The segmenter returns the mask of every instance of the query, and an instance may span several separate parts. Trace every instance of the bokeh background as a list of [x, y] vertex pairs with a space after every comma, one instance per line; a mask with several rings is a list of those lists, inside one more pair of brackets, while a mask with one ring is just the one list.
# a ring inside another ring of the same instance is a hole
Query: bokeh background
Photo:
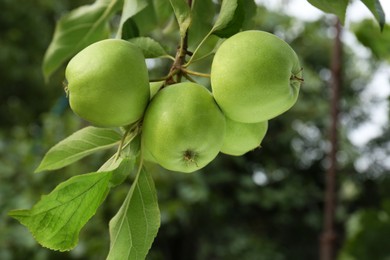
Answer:
[[[261, 148], [240, 157], [219, 155], [215, 161], [199, 172], [191, 174], [168, 172], [154, 165], [147, 165], [155, 180], [162, 220], [161, 228], [147, 259], [318, 259], [320, 235], [323, 229], [323, 215], [325, 176], [328, 165], [330, 114], [330, 67], [334, 33], [334, 16], [320, 14], [302, 19], [293, 11], [294, 1], [258, 1], [257, 15], [250, 27], [273, 32], [288, 41], [298, 54], [304, 68], [305, 81], [298, 102], [291, 110], [269, 122], [269, 129]], [[87, 124], [74, 115], [69, 108], [62, 84], [64, 78], [63, 69], [55, 73], [47, 83], [43, 80], [41, 68], [44, 53], [52, 37], [56, 20], [69, 10], [92, 1], [0, 0], [0, 140], [0, 259], [104, 259], [109, 249], [108, 222], [119, 208], [131, 184], [131, 180], [111, 191], [106, 201], [81, 232], [79, 245], [71, 252], [59, 253], [40, 247], [25, 227], [6, 215], [10, 209], [29, 208], [61, 182], [75, 175], [96, 170], [108, 157], [109, 153], [101, 153], [88, 157], [73, 165], [57, 171], [34, 174], [34, 170], [48, 148]], [[348, 20], [343, 35], [343, 78], [339, 132], [340, 141], [338, 154], [336, 225], [337, 234], [336, 245], [339, 259], [390, 259], [390, 162], [389, 92], [390, 28], [387, 24], [383, 35], [371, 17], [366, 20]], [[155, 31], [149, 33], [168, 47], [177, 41], [177, 30]], [[154, 62], [150, 70], [151, 76], [160, 74], [169, 64]], [[314, 12], [310, 5], [304, 1], [302, 13]], [[361, 4], [355, 10], [366, 8]]]

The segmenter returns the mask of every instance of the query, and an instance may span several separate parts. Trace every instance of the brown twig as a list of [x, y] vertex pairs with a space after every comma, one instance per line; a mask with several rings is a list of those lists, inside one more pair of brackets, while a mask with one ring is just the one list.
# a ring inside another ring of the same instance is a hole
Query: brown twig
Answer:
[[[192, 55], [192, 53], [187, 50], [188, 46], [188, 31], [187, 31], [184, 38], [182, 38], [179, 46], [176, 53], [174, 62], [173, 63], [168, 74], [168, 75], [172, 75], [165, 80], [165, 84], [163, 85], [168, 85], [173, 84], [177, 82], [180, 82], [183, 75], [183, 69], [182, 71], [183, 66], [186, 62], [185, 57], [186, 59], [186, 55]], [[191, 9], [192, 6], [192, 0], [188, 0], [188, 4]], [[175, 81], [174, 76], [176, 76], [176, 80]]]
[[342, 83], [342, 47], [341, 36], [342, 30], [339, 19], [335, 24], [336, 34], [334, 40], [334, 45], [331, 68], [332, 76], [331, 88], [332, 92], [331, 105], [331, 118], [332, 122], [330, 128], [330, 137], [331, 149], [329, 155], [329, 160], [330, 164], [326, 174], [326, 181], [324, 203], [324, 213], [323, 232], [321, 236], [320, 247], [320, 260], [331, 260], [335, 259], [335, 243], [337, 235], [334, 226], [335, 219], [336, 199], [337, 190], [336, 186], [337, 168], [338, 136], [339, 111], [340, 91]]

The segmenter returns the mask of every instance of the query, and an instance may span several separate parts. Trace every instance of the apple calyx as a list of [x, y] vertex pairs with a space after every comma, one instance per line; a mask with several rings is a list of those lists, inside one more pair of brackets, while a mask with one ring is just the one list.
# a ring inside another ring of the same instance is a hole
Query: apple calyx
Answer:
[[197, 155], [197, 153], [189, 149], [187, 149], [187, 150], [183, 152], [183, 158], [185, 162], [187, 165], [194, 164], [198, 167], [198, 165], [196, 161]]

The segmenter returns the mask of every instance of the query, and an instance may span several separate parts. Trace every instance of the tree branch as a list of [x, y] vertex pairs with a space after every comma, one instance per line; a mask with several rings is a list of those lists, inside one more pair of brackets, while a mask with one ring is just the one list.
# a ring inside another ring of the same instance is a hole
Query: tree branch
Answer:
[[323, 232], [321, 236], [320, 249], [320, 260], [331, 260], [335, 259], [335, 243], [337, 234], [334, 229], [337, 187], [336, 189], [337, 165], [338, 139], [339, 108], [340, 98], [340, 91], [342, 83], [342, 44], [341, 39], [342, 27], [338, 19], [335, 25], [336, 33], [334, 40], [334, 44], [333, 51], [331, 69], [332, 76], [331, 89], [332, 93], [331, 102], [331, 118], [332, 122], [329, 131], [330, 136], [331, 150], [328, 157], [330, 165], [326, 173], [326, 181], [324, 203], [324, 213]]

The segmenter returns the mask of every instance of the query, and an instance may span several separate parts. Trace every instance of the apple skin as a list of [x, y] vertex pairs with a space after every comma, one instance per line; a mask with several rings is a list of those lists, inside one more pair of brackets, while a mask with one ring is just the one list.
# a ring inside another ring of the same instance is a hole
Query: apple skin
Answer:
[[106, 39], [90, 45], [81, 51], [71, 59], [66, 68], [65, 75], [68, 83], [67, 88], [70, 106], [73, 111], [82, 118], [97, 126], [108, 127], [114, 127], [127, 125], [136, 122], [141, 118], [148, 103], [150, 94], [149, 85], [148, 72], [143, 54], [136, 46], [126, 41], [118, 39]]
[[149, 104], [145, 114], [142, 126], [142, 148], [149, 152], [156, 162], [168, 170], [187, 173], [196, 171], [202, 168], [212, 161], [218, 154], [222, 145], [225, 131], [225, 118], [215, 101], [209, 90], [199, 84], [187, 82], [183, 82], [168, 86], [157, 92]]
[[302, 72], [297, 55], [291, 47], [284, 41], [273, 34], [261, 31], [250, 30], [241, 32], [234, 35], [223, 42], [217, 50], [212, 63], [211, 72], [211, 85], [213, 94], [218, 104], [226, 116], [235, 121], [248, 123], [252, 123], [266, 121], [283, 113], [292, 107], [297, 100], [302, 79]]
[[221, 150], [222, 153], [235, 156], [240, 156], [259, 147], [261, 143], [265, 136], [268, 129], [268, 121], [266, 121], [255, 123], [247, 123], [237, 122], [230, 119], [226, 117], [226, 128], [224, 141]]

